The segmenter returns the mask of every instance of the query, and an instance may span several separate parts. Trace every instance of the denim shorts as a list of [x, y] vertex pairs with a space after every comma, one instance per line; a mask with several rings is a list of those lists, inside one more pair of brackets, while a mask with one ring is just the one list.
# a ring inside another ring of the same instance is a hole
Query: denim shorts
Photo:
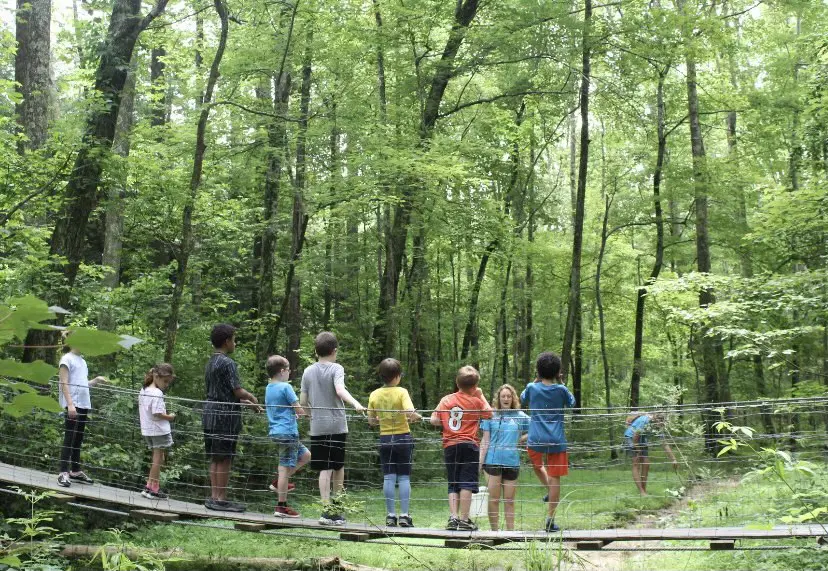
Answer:
[[173, 440], [171, 434], [158, 435], [144, 435], [143, 437], [148, 448], [151, 449], [163, 449], [170, 448], [173, 444]]
[[649, 454], [648, 443], [646, 439], [640, 439], [638, 444], [634, 444], [632, 437], [625, 437], [624, 442], [624, 446], [627, 456], [638, 457], [647, 457]]
[[278, 445], [279, 462], [279, 466], [292, 468], [296, 467], [299, 458], [309, 451], [299, 440], [297, 435], [271, 435], [271, 440]]
[[380, 436], [379, 454], [384, 475], [390, 474], [405, 475], [410, 476], [411, 472], [413, 452], [414, 448], [414, 440], [409, 433], [396, 435], [384, 435]]

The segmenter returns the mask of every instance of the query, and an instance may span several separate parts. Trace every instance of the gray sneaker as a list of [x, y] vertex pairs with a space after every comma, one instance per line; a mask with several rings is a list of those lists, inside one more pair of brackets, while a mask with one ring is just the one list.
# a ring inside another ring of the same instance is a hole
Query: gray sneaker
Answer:
[[67, 473], [60, 473], [57, 480], [58, 485], [62, 487], [66, 487], [67, 488], [71, 486], [71, 482]]
[[457, 531], [477, 531], [478, 527], [471, 519], [467, 519], [465, 520], [459, 520], [457, 526]]
[[225, 500], [217, 500], [210, 498], [204, 501], [205, 508], [216, 511], [231, 512], [235, 512], [240, 513], [246, 511], [246, 507], [242, 504]]

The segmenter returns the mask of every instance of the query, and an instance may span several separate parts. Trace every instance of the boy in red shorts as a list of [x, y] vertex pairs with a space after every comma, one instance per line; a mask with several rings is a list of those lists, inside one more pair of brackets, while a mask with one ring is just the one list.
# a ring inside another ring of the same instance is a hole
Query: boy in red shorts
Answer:
[[479, 528], [470, 520], [469, 515], [473, 493], [478, 493], [479, 471], [479, 420], [492, 418], [491, 407], [479, 387], [480, 375], [474, 367], [465, 366], [460, 368], [456, 377], [456, 384], [458, 391], [443, 398], [430, 418], [431, 425], [442, 427], [444, 456], [448, 479], [448, 493], [450, 516], [446, 529], [454, 531], [475, 531]]
[[564, 431], [564, 408], [572, 408], [575, 404], [575, 398], [562, 382], [561, 359], [552, 352], [543, 352], [537, 359], [537, 380], [527, 386], [521, 395], [521, 400], [529, 410], [530, 420], [528, 435], [528, 452], [536, 475], [548, 491], [548, 515], [545, 526], [546, 532], [557, 532], [561, 529], [553, 521], [560, 498], [560, 477], [568, 474], [567, 442]]

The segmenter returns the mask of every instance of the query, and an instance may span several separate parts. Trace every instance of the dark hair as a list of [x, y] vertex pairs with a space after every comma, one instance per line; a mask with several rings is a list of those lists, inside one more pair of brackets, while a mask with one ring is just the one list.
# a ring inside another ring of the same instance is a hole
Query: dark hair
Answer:
[[289, 362], [285, 357], [278, 355], [273, 355], [267, 358], [265, 367], [267, 375], [271, 378], [284, 370], [289, 368]]
[[539, 379], [556, 380], [561, 370], [561, 360], [559, 356], [551, 352], [543, 352], [538, 356], [536, 364], [537, 374]]
[[173, 366], [167, 363], [160, 363], [153, 366], [145, 375], [143, 386], [148, 387], [154, 381], [154, 375], [175, 377]]
[[236, 328], [228, 324], [218, 324], [213, 327], [210, 337], [211, 342], [214, 348], [219, 348], [223, 347], [227, 340], [232, 339], [236, 333]]
[[320, 357], [326, 357], [332, 355], [339, 345], [336, 337], [332, 332], [323, 331], [316, 336], [314, 344], [316, 354]]
[[472, 366], [467, 365], [460, 368], [458, 371], [456, 378], [456, 384], [458, 389], [465, 390], [471, 389], [477, 386], [480, 380], [479, 372]]
[[376, 371], [385, 383], [388, 383], [401, 376], [402, 372], [401, 364], [398, 360], [391, 358], [385, 358], [379, 365]]

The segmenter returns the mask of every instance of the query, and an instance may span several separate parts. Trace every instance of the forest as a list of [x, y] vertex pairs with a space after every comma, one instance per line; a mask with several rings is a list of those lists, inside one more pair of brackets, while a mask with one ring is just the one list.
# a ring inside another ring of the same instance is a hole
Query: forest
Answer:
[[[0, 39], [0, 298], [30, 294], [68, 311], [57, 322], [123, 333], [145, 340], [126, 357], [101, 359], [99, 369], [129, 387], [156, 361], [172, 362], [179, 374], [172, 395], [201, 398], [211, 325], [225, 321], [239, 327], [237, 358], [245, 384], [262, 394], [264, 358], [278, 352], [290, 360], [295, 376], [314, 359], [312, 338], [321, 329], [336, 332], [349, 384], [358, 395], [380, 386], [373, 369], [384, 356], [400, 358], [415, 405], [428, 409], [450, 390], [459, 364], [478, 366], [487, 392], [504, 382], [522, 384], [534, 377], [533, 359], [543, 349], [560, 352], [568, 384], [582, 409], [822, 395], [828, 385], [828, 297], [826, 245], [828, 198], [828, 5], [810, 0], [434, 1], [225, 0], [142, 3], [136, 0], [21, 0], [4, 6]], [[7, 348], [17, 359], [55, 361], [55, 332], [31, 330], [23, 348]]]
[[[83, 461], [99, 484], [136, 492], [149, 465], [137, 425], [136, 393], [153, 364], [171, 362], [177, 376], [167, 395], [175, 420], [175, 448], [160, 480], [175, 498], [201, 505], [207, 488], [201, 411], [212, 326], [226, 322], [238, 328], [234, 356], [244, 388], [263, 399], [267, 356], [285, 355], [294, 387], [314, 358], [314, 337], [322, 330], [336, 333], [349, 391], [362, 403], [381, 383], [375, 367], [386, 357], [399, 358], [415, 408], [430, 412], [454, 386], [458, 367], [473, 364], [489, 397], [505, 382], [520, 390], [535, 378], [535, 360], [544, 350], [560, 353], [565, 381], [577, 403], [566, 424], [574, 455], [559, 518], [566, 530], [816, 524], [825, 529], [828, 506], [825, 448], [828, 387], [828, 2], [815, 0], [8, 0], [0, 6], [0, 469], [55, 471], [61, 433], [55, 376], [61, 329], [67, 326], [89, 360], [90, 377], [102, 375]], [[34, 493], [0, 500], [0, 570], [21, 561], [52, 570], [39, 560], [22, 533], [49, 524], [44, 536], [80, 532], [79, 543], [105, 544], [98, 556], [103, 569], [165, 569], [162, 561], [119, 567], [105, 559], [106, 545], [156, 547], [169, 568], [228, 569], [210, 557], [346, 557], [367, 565], [416, 570], [580, 568], [555, 542], [527, 543], [513, 559], [498, 552], [338, 543], [338, 534], [265, 536], [194, 527], [124, 523], [113, 504], [87, 515]], [[627, 411], [641, 406], [673, 410], [670, 439], [682, 465], [668, 463], [655, 445], [650, 496], [639, 496], [619, 450]], [[276, 461], [263, 416], [247, 413], [229, 494], [268, 519], [274, 498], [268, 487]], [[825, 550], [802, 539], [783, 552], [723, 554], [652, 555], [640, 568], [825, 569]], [[442, 530], [447, 513], [440, 435], [418, 424], [413, 515], [420, 526]], [[363, 505], [354, 522], [385, 518], [375, 436], [354, 412], [346, 479], [350, 499]], [[542, 529], [546, 509], [531, 469], [526, 465], [517, 502], [519, 531]], [[316, 474], [297, 476], [294, 506], [317, 518]], [[181, 545], [209, 560], [202, 567], [174, 561]]]

